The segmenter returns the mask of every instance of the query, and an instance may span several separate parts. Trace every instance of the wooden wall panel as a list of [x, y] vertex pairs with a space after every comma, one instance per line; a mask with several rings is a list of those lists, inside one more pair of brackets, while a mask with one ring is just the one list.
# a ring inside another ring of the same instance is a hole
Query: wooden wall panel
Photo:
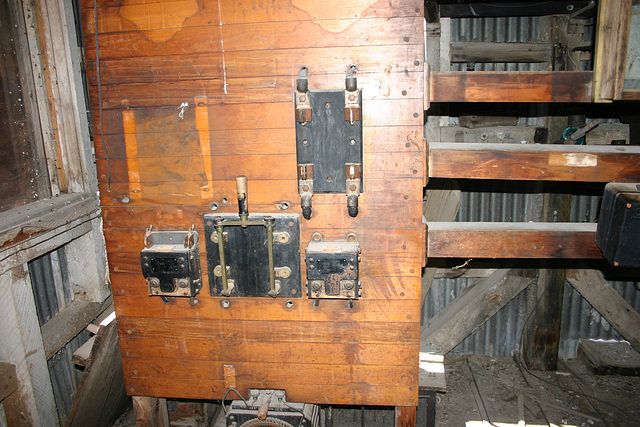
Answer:
[[[96, 155], [111, 277], [128, 394], [193, 399], [220, 399], [225, 392], [222, 364], [234, 364], [241, 394], [252, 388], [286, 388], [289, 400], [333, 404], [416, 405], [420, 314], [420, 275], [426, 245], [421, 217], [425, 154], [423, 139], [423, 2], [361, 0], [331, 3], [301, 0], [232, 2], [184, 0], [98, 0], [96, 11], [91, 0], [80, 1], [94, 130]], [[355, 232], [362, 247], [361, 278], [364, 296], [351, 308], [342, 300], [324, 300], [315, 308], [307, 297], [294, 298], [290, 309], [282, 298], [229, 298], [231, 307], [222, 309], [221, 298], [209, 296], [205, 249], [201, 244], [203, 288], [194, 307], [185, 299], [172, 299], [166, 304], [158, 297], [149, 297], [139, 262], [142, 238], [149, 223], [160, 229], [187, 229], [192, 223], [203, 238], [203, 215], [215, 212], [237, 212], [234, 177], [244, 174], [249, 177], [249, 212], [280, 212], [283, 202], [289, 203], [289, 213], [301, 213], [297, 184], [293, 94], [299, 67], [308, 66], [310, 90], [343, 90], [345, 73], [355, 63], [363, 100], [364, 192], [360, 197], [360, 214], [354, 219], [347, 215], [345, 194], [318, 194], [313, 197], [314, 213], [309, 222], [301, 218], [301, 253], [317, 231], [327, 239], [344, 240], [348, 232]], [[102, 105], [98, 102], [98, 63]]]

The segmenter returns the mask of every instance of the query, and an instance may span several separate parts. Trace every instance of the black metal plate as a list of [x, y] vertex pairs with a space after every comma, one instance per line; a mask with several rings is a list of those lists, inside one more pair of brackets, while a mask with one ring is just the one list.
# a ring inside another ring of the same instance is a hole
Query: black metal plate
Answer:
[[[242, 296], [267, 297], [270, 289], [269, 283], [267, 233], [265, 226], [253, 225], [245, 228], [238, 226], [225, 226], [223, 231], [226, 235], [225, 252], [225, 260], [230, 269], [228, 278], [235, 281], [235, 289], [231, 296]], [[274, 267], [290, 267], [291, 273], [288, 278], [276, 277], [281, 283], [281, 289], [279, 297], [292, 298], [301, 298], [300, 257], [300, 241], [299, 214], [251, 214], [249, 220], [261, 220], [267, 216], [272, 216], [275, 220], [274, 233], [285, 232], [289, 233], [289, 241], [285, 244], [275, 239], [274, 248]], [[214, 274], [214, 268], [220, 264], [218, 244], [213, 242], [212, 235], [217, 233], [212, 221], [219, 216], [227, 220], [238, 220], [238, 214], [209, 214], [204, 216], [206, 249], [210, 292], [211, 296], [220, 296], [222, 289], [222, 279]]]
[[[310, 95], [310, 102], [313, 113], [312, 121], [304, 124], [296, 123], [297, 164], [314, 164], [314, 178], [313, 189], [314, 193], [346, 193], [345, 163], [355, 163], [362, 164], [362, 121], [357, 121], [352, 125], [344, 119], [345, 91], [312, 91]], [[355, 141], [354, 145], [350, 144], [351, 139]], [[362, 192], [362, 181], [360, 187]]]

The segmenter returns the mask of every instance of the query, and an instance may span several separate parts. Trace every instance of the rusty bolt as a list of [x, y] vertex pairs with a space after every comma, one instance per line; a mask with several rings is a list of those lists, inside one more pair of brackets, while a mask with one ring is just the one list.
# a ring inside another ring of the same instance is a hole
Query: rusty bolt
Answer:
[[354, 94], [350, 94], [348, 97], [349, 101], [353, 101], [355, 100], [355, 96]]
[[184, 279], [180, 279], [178, 282], [179, 287], [184, 288], [188, 287], [189, 285], [188, 280]]
[[353, 288], [355, 285], [353, 281], [345, 281], [343, 284], [344, 289], [349, 290], [353, 289]]
[[310, 189], [309, 185], [303, 185], [302, 190], [306, 192], [310, 190]]
[[356, 187], [357, 188], [355, 184], [351, 184], [349, 187], [349, 190], [352, 191], [356, 191]]
[[321, 289], [322, 285], [320, 282], [313, 282], [312, 285], [312, 289], [317, 291]]

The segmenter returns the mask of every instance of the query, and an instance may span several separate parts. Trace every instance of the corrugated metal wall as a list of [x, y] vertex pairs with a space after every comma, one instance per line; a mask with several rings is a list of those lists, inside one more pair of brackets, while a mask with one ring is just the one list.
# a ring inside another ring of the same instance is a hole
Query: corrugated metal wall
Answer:
[[[508, 222], [539, 221], [542, 199], [540, 183], [478, 182], [465, 185], [462, 192], [461, 203], [456, 221]], [[453, 350], [452, 354], [471, 354], [495, 356], [510, 356], [520, 345], [523, 327], [531, 311], [527, 309], [527, 291], [523, 291], [492, 318]], [[541, 41], [541, 17], [516, 17], [510, 18], [473, 18], [451, 19], [451, 41], [533, 42]], [[561, 335], [560, 358], [575, 358], [578, 339], [621, 339], [614, 329], [570, 285], [565, 284], [564, 303]], [[426, 320], [432, 317], [460, 294], [477, 279], [469, 278], [435, 279], [428, 295], [423, 315]], [[599, 210], [601, 197], [590, 195], [577, 195], [572, 198], [571, 221], [576, 222], [596, 222]], [[635, 309], [640, 311], [640, 282], [612, 282], [612, 284]], [[475, 63], [475, 70], [515, 71], [542, 70], [547, 68], [547, 64], [485, 64]], [[520, 118], [520, 125], [543, 126], [547, 118], [542, 117]], [[466, 64], [451, 64], [451, 71], [466, 71]], [[535, 304], [535, 297], [530, 297], [529, 308]], [[450, 118], [450, 124], [457, 125], [457, 118]], [[474, 267], [472, 260], [469, 267]]]

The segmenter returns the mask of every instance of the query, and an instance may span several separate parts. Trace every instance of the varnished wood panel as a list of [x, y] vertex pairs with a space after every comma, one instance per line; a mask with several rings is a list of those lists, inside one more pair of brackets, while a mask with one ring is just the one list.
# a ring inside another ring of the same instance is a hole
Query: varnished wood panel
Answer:
[[[80, 1], [93, 123], [95, 134], [96, 155], [111, 278], [129, 394], [179, 398], [220, 399], [226, 390], [221, 365], [234, 363], [239, 391], [246, 394], [249, 387], [286, 389], [289, 400], [332, 404], [416, 405], [420, 312], [420, 274], [426, 244], [421, 220], [425, 155], [422, 133], [424, 102], [423, 2], [361, 0], [345, 3], [326, 3], [301, 0], [269, 2], [215, 2], [188, 0], [99, 0], [95, 12], [92, 1]], [[185, 229], [194, 224], [203, 239], [203, 214], [237, 212], [234, 177], [243, 174], [249, 177], [249, 212], [281, 212], [283, 202], [288, 202], [288, 213], [301, 213], [297, 184], [293, 93], [299, 68], [308, 66], [310, 90], [343, 90], [346, 70], [356, 63], [363, 102], [364, 185], [358, 218], [348, 217], [345, 194], [315, 194], [312, 219], [301, 221], [301, 255], [314, 232], [321, 232], [326, 240], [344, 240], [348, 232], [356, 232], [362, 250], [361, 275], [363, 295], [351, 309], [345, 301], [323, 301], [315, 308], [305, 296], [294, 298], [290, 309], [282, 298], [228, 298], [232, 306], [223, 309], [220, 298], [209, 296], [205, 249], [200, 246], [204, 286], [194, 307], [179, 297], [166, 303], [149, 295], [138, 261], [145, 229], [151, 224], [160, 229]], [[98, 102], [95, 26], [98, 32], [101, 106]]]

